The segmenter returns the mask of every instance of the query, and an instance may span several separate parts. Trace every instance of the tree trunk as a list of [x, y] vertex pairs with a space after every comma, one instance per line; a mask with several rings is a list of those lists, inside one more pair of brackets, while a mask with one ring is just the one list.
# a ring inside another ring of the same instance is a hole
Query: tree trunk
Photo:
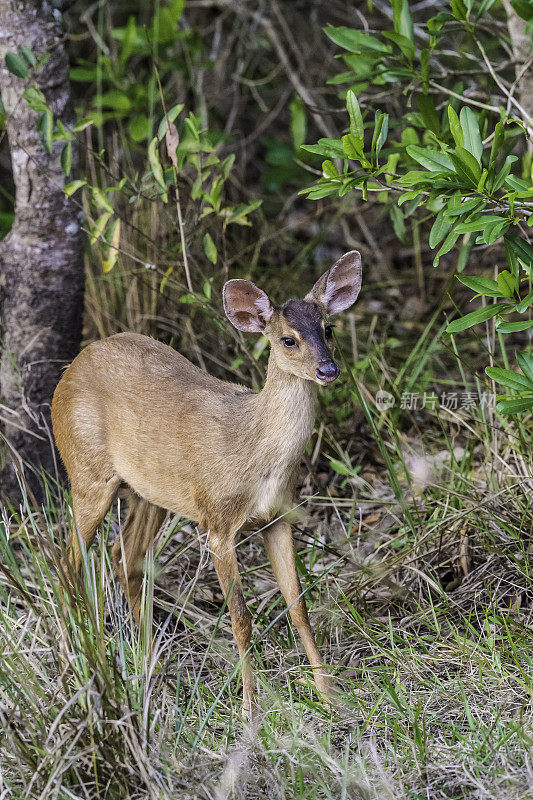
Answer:
[[517, 78], [518, 98], [522, 107], [526, 113], [525, 122], [529, 130], [528, 146], [529, 152], [533, 151], [533, 125], [531, 121], [533, 117], [533, 70], [530, 61], [533, 54], [531, 37], [526, 31], [526, 21], [520, 18], [513, 9], [510, 0], [502, 0], [507, 16], [507, 23], [515, 64], [515, 70]]
[[[60, 164], [61, 143], [55, 143], [52, 155], [44, 148], [37, 130], [39, 114], [30, 109], [22, 96], [24, 89], [36, 82], [54, 113], [67, 126], [73, 122], [67, 59], [60, 28], [60, 3], [43, 0], [0, 0], [0, 90], [7, 116], [7, 128], [16, 193], [15, 218], [12, 230], [0, 245], [0, 302], [1, 306], [0, 351], [0, 418], [9, 447], [5, 447], [4, 462], [0, 480], [0, 495], [16, 501], [18, 497], [17, 464], [24, 463], [26, 478], [37, 497], [43, 497], [40, 468], [53, 472], [54, 456], [49, 434], [51, 398], [62, 368], [76, 355], [80, 343], [84, 284], [81, 236], [81, 215], [76, 205], [64, 195], [65, 177]], [[37, 56], [50, 53], [47, 63], [24, 81], [5, 69], [5, 55], [16, 50], [23, 44]], [[78, 162], [75, 140], [73, 144], [73, 167]], [[14, 458], [8, 455], [13, 449], [19, 456]]]

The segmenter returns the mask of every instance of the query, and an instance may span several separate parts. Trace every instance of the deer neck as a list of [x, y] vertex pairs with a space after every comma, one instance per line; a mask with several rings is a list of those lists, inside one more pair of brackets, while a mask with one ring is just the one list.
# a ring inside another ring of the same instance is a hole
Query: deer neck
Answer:
[[287, 460], [293, 459], [295, 463], [299, 462], [314, 428], [317, 391], [317, 386], [314, 382], [296, 376], [283, 370], [278, 365], [274, 355], [271, 351], [268, 364], [265, 386], [255, 398], [256, 421], [261, 432], [265, 449]]

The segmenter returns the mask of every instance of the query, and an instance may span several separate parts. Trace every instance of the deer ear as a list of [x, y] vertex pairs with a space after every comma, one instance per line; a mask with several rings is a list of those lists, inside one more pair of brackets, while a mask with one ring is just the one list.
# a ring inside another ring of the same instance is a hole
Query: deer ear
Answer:
[[227, 281], [223, 288], [223, 301], [225, 313], [232, 324], [239, 330], [245, 332], [263, 332], [274, 311], [273, 307], [266, 293], [249, 281], [238, 279]]
[[362, 273], [361, 266], [361, 257], [359, 252], [355, 250], [345, 254], [326, 272], [320, 277], [309, 294], [304, 298], [308, 301], [313, 301], [322, 305], [325, 309], [328, 316], [344, 311], [354, 303], [358, 296], [361, 286]]

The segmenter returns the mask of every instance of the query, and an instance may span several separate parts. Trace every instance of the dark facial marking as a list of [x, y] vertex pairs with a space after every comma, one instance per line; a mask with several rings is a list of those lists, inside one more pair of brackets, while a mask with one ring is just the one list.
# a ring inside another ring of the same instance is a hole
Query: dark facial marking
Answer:
[[281, 312], [289, 325], [298, 332], [304, 341], [315, 349], [320, 360], [331, 360], [331, 356], [324, 342], [323, 319], [318, 306], [316, 303], [302, 300], [288, 300], [281, 307]]

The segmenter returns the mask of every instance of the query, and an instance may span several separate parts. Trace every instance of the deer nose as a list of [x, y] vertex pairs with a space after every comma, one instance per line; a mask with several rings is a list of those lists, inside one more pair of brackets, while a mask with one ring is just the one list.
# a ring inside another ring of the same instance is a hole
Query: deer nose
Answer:
[[319, 380], [328, 383], [333, 381], [340, 375], [340, 370], [338, 366], [332, 361], [325, 361], [321, 362], [316, 370], [316, 375]]

